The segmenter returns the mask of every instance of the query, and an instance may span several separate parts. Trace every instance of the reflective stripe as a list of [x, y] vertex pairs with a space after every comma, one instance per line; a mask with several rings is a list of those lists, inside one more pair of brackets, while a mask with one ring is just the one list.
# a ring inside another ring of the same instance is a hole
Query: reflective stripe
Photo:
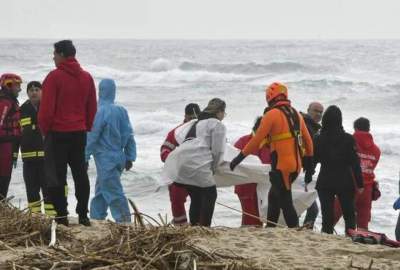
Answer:
[[14, 152], [13, 155], [14, 158], [18, 158], [18, 152]]
[[174, 150], [176, 147], [177, 146], [167, 141], [164, 141], [163, 145], [161, 146], [165, 146], [171, 149], [172, 150]]
[[68, 197], [68, 187], [69, 186], [65, 185], [64, 190], [65, 197]]
[[32, 202], [28, 203], [28, 207], [32, 213], [41, 213], [41, 201], [34, 201], [36, 202]]
[[31, 208], [30, 209], [31, 213], [41, 213], [41, 207], [33, 207]]
[[45, 214], [51, 217], [55, 217], [57, 213], [56, 212], [55, 210], [45, 210]]
[[27, 118], [22, 118], [20, 121], [20, 125], [23, 126], [30, 125], [31, 123], [31, 117], [25, 117]]
[[44, 157], [44, 151], [35, 151], [31, 152], [22, 152], [21, 154], [23, 159], [24, 158], [39, 157]]
[[[260, 144], [260, 148], [265, 147], [263, 146], [268, 145], [272, 143], [273, 142], [290, 139], [290, 138], [294, 138], [291, 132], [285, 132], [287, 133], [282, 133], [274, 135], [264, 139]], [[294, 132], [297, 134], [298, 134], [298, 132]]]
[[28, 203], [28, 207], [32, 207], [36, 206], [41, 205], [41, 201], [34, 201], [36, 202], [32, 202]]

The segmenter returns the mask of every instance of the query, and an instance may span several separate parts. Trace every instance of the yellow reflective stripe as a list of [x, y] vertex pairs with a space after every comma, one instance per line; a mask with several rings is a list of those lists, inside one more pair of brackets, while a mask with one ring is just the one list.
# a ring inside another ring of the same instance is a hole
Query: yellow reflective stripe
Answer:
[[[294, 138], [291, 132], [285, 132], [287, 133], [282, 133], [274, 135], [264, 139], [260, 144], [259, 149], [260, 147], [260, 149], [266, 145], [268, 145], [272, 143], [273, 142], [284, 140], [292, 138]], [[295, 132], [296, 134], [299, 132]]]
[[66, 184], [64, 188], [65, 197], [68, 197], [68, 187]]
[[30, 208], [30, 211], [33, 213], [41, 213], [41, 207], [34, 207]]
[[13, 155], [14, 158], [18, 158], [18, 152], [14, 152]]
[[56, 212], [55, 210], [45, 210], [45, 214], [51, 217], [55, 217], [57, 213]]
[[28, 207], [32, 207], [36, 206], [41, 205], [41, 201], [34, 201], [36, 202], [32, 202], [28, 203]]
[[20, 121], [20, 125], [23, 126], [30, 125], [31, 123], [31, 118], [29, 117], [25, 118], [22, 118]]
[[21, 153], [22, 157], [23, 158], [38, 157], [44, 157], [44, 151], [35, 151], [31, 152], [23, 152]]

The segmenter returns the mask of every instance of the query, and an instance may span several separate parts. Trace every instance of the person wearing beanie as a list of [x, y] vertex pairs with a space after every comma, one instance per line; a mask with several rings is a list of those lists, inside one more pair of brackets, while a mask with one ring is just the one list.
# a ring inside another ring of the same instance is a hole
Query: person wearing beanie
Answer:
[[[44, 204], [44, 210], [46, 215], [54, 217], [56, 214], [54, 207], [50, 200], [45, 183], [44, 158], [43, 139], [37, 123], [37, 115], [41, 99], [42, 87], [41, 83], [37, 81], [30, 81], [27, 86], [27, 90], [28, 100], [25, 101], [21, 107], [21, 118], [20, 123], [22, 130], [22, 134], [20, 146], [23, 163], [23, 176], [25, 184], [28, 204], [28, 207], [32, 213], [41, 213], [42, 204]], [[40, 192], [42, 192], [42, 198], [41, 200]]]
[[57, 212], [56, 221], [61, 224], [68, 225], [67, 196], [67, 166], [70, 166], [74, 183], [77, 202], [76, 211], [79, 217], [79, 223], [90, 227], [90, 222], [87, 216], [90, 190], [89, 180], [85, 164], [85, 158], [86, 132], [90, 131], [92, 127], [97, 108], [95, 84], [92, 77], [87, 71], [83, 70], [75, 57], [77, 51], [71, 40], [62, 40], [54, 44], [54, 61], [56, 68], [48, 74], [43, 83], [41, 104], [39, 109], [38, 118], [39, 127], [44, 137], [46, 183], [49, 189], [50, 198]]
[[[188, 195], [186, 189], [173, 183], [168, 186], [169, 191], [169, 195], [171, 204], [171, 209], [173, 218], [172, 223], [175, 225], [183, 225], [187, 224], [187, 217], [186, 213], [185, 206], [186, 199]], [[197, 118], [200, 113], [200, 108], [198, 104], [194, 103], [190, 103], [186, 105], [183, 123], [173, 129], [169, 132], [160, 149], [160, 157], [162, 162], [165, 162], [168, 156], [179, 144], [175, 137], [175, 132], [178, 128], [184, 124]]]
[[313, 143], [302, 116], [292, 107], [288, 97], [288, 92], [287, 88], [284, 84], [276, 82], [269, 85], [266, 89], [266, 100], [269, 107], [262, 119], [260, 125], [252, 139], [248, 142], [239, 155], [232, 160], [229, 167], [233, 171], [238, 164], [248, 155], [259, 148], [260, 144], [265, 141], [270, 145], [271, 153], [271, 170], [269, 173], [269, 179], [271, 183], [271, 187], [268, 196], [267, 227], [275, 227], [282, 210], [286, 225], [290, 228], [299, 227], [299, 219], [293, 204], [292, 193], [291, 186], [303, 168], [305, 172], [305, 181], [310, 183], [313, 171], [312, 166]]
[[169, 179], [173, 180], [175, 185], [185, 188], [191, 198], [191, 202], [189, 212], [190, 225], [210, 226], [217, 196], [217, 191], [214, 176], [222, 159], [225, 150], [226, 138], [226, 129], [222, 122], [225, 116], [226, 105], [224, 101], [218, 98], [211, 99], [207, 106], [198, 116], [198, 120], [193, 120], [183, 125], [175, 130], [175, 137], [180, 146], [170, 153], [165, 163], [166, 170], [166, 175]]
[[[359, 157], [364, 184], [364, 189], [362, 193], [356, 193], [355, 196], [356, 221], [358, 229], [368, 230], [368, 224], [371, 220], [371, 216], [372, 200], [379, 199], [376, 197], [379, 190], [378, 182], [375, 181], [375, 176], [374, 171], [379, 161], [381, 153], [379, 147], [375, 144], [371, 133], [370, 132], [370, 123], [368, 119], [363, 117], [361, 117], [354, 121], [354, 132], [353, 136], [356, 144], [357, 152]], [[335, 201], [335, 225], [342, 215], [342, 210], [337, 199]]]
[[130, 171], [132, 164], [136, 159], [136, 143], [133, 134], [133, 129], [129, 119], [127, 110], [123, 107], [114, 103], [116, 92], [116, 86], [114, 80], [110, 79], [103, 79], [99, 85], [99, 109], [96, 115], [92, 131], [88, 133], [86, 152], [86, 161], [88, 161], [93, 154], [96, 166], [97, 174], [95, 194], [90, 204], [90, 218], [98, 220], [104, 220], [107, 216], [107, 209], [110, 208], [111, 214], [116, 223], [131, 223], [131, 215], [127, 199], [124, 193], [120, 177], [123, 170]]
[[345, 231], [347, 235], [349, 229], [356, 229], [354, 197], [356, 191], [361, 195], [364, 189], [364, 185], [359, 158], [356, 151], [356, 143], [352, 135], [345, 132], [342, 125], [342, 114], [340, 109], [336, 106], [332, 105], [327, 108], [322, 118], [322, 126], [320, 134], [315, 137], [314, 165], [320, 162], [321, 166], [316, 185], [316, 189], [318, 193], [321, 206], [322, 220], [322, 232], [332, 234], [334, 229], [334, 204], [335, 196], [339, 199], [341, 210], [342, 208], [345, 222]]
[[[262, 226], [262, 222], [254, 217], [259, 217], [259, 211], [257, 191], [257, 183], [251, 183], [247, 184], [235, 185], [234, 191], [237, 195], [240, 201], [242, 209], [242, 226]], [[256, 133], [259, 126], [261, 122], [262, 116], [258, 116], [256, 120], [250, 134], [241, 137], [236, 141], [234, 145], [237, 149], [242, 150]], [[252, 152], [251, 154], [257, 156], [263, 164], [271, 164], [270, 151], [268, 144], [261, 144], [259, 148]], [[253, 215], [251, 216], [244, 213], [246, 213]]]
[[20, 121], [20, 110], [19, 103], [17, 98], [21, 89], [22, 78], [14, 73], [5, 73], [0, 78], [0, 113], [1, 111], [0, 120], [0, 200], [5, 199], [7, 196], [13, 167], [16, 167], [18, 156], [18, 151], [21, 134]]

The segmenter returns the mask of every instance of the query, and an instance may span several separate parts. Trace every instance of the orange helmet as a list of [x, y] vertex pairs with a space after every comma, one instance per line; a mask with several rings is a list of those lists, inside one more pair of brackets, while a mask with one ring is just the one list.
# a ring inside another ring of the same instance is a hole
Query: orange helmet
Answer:
[[282, 95], [286, 98], [284, 99], [288, 99], [288, 91], [287, 87], [283, 84], [278, 82], [274, 82], [266, 88], [266, 99], [268, 103], [269, 103], [277, 97]]
[[11, 84], [16, 83], [22, 83], [22, 80], [20, 76], [12, 73], [4, 73], [0, 78], [0, 85], [2, 88]]

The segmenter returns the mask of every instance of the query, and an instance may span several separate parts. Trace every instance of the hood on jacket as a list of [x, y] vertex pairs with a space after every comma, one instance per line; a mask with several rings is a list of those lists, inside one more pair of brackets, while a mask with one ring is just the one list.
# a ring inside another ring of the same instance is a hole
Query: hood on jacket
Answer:
[[115, 100], [116, 92], [116, 88], [115, 81], [111, 79], [102, 79], [99, 85], [99, 99], [100, 105], [103, 104], [113, 104]]
[[354, 132], [353, 137], [354, 137], [357, 144], [361, 149], [367, 149], [371, 148], [374, 144], [373, 138], [371, 134], [369, 132], [363, 131], [358, 131], [358, 130]]
[[77, 77], [82, 71], [82, 69], [78, 61], [73, 57], [69, 57], [63, 62], [61, 63], [56, 67], [62, 70], [75, 77]]

